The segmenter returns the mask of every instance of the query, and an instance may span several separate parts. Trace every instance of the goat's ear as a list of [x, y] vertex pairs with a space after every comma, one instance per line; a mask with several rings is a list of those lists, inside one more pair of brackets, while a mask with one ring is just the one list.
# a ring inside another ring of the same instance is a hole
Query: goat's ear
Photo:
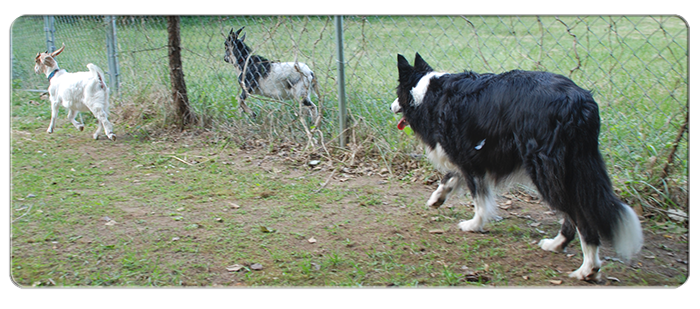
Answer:
[[61, 48], [57, 50], [52, 53], [51, 54], [52, 57], [56, 57], [58, 55], [64, 50], [65, 46], [65, 44], [63, 43]]
[[41, 53], [37, 53], [36, 58], [35, 56], [35, 61], [37, 61], [38, 63], [40, 56], [41, 58]]
[[418, 54], [420, 53], [416, 53], [415, 56], [414, 65], [416, 70], [421, 71], [433, 71], [433, 70], [428, 63], [423, 60], [423, 58]]

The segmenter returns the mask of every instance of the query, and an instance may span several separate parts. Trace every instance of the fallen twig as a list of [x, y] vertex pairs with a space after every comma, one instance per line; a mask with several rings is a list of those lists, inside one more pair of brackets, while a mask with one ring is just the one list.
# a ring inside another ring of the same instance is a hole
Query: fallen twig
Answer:
[[29, 207], [25, 213], [19, 217], [11, 221], [13, 222], [13, 223], [18, 220], [25, 216], [31, 211], [32, 206], [30, 203]]
[[179, 157], [172, 155], [174, 156], [170, 156], [173, 158], [188, 165], [192, 166], [194, 165], [182, 159], [178, 158]]

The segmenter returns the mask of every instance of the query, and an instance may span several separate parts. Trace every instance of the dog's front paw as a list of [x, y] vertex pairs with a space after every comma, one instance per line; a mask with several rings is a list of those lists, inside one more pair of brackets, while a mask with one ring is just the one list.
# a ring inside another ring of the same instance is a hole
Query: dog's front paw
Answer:
[[459, 228], [463, 231], [472, 232], [484, 232], [483, 227], [480, 221], [481, 220], [471, 219], [472, 220], [463, 221], [458, 224]]
[[438, 194], [433, 193], [427, 202], [426, 205], [430, 207], [431, 208], [436, 209], [440, 207], [445, 201], [445, 199], [441, 196]]
[[556, 240], [557, 239], [542, 239], [538, 244], [539, 247], [546, 251], [559, 252], [563, 252], [563, 250], [561, 247], [561, 242]]

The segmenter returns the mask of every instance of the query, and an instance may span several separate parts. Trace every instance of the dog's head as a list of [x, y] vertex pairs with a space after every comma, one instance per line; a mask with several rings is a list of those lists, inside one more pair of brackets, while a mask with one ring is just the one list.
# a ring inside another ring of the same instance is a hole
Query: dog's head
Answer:
[[236, 31], [231, 30], [225, 42], [225, 52], [224, 61], [233, 64], [242, 66], [246, 59], [250, 53], [250, 48], [244, 43], [245, 37], [245, 33], [241, 36], [239, 36], [244, 27], [243, 27]]
[[46, 52], [42, 53], [38, 53], [35, 59], [35, 73], [46, 73], [47, 70], [57, 67], [57, 63], [54, 58], [60, 54], [65, 48], [65, 44], [62, 44], [61, 48], [51, 53]]
[[392, 112], [404, 114], [397, 126], [401, 131], [408, 123], [405, 117], [406, 113], [422, 103], [429, 84], [432, 77], [441, 75], [444, 73], [435, 73], [428, 63], [424, 61], [420, 55], [416, 52], [413, 66], [411, 66], [404, 56], [400, 54], [397, 55], [397, 64], [399, 79], [399, 84], [397, 88], [397, 99], [391, 105]]

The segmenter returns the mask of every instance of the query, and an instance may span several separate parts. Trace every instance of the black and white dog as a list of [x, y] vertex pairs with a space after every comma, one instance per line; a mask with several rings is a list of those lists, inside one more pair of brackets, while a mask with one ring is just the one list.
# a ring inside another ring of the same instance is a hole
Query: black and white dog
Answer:
[[427, 156], [439, 170], [448, 174], [428, 201], [429, 206], [439, 207], [453, 189], [463, 186], [468, 188], [475, 202], [475, 214], [473, 219], [459, 223], [462, 231], [482, 231], [485, 223], [495, 217], [497, 206], [495, 201], [496, 189], [522, 178], [529, 181], [538, 191], [544, 201], [564, 216], [563, 226], [555, 238], [540, 241], [539, 246], [544, 250], [562, 252], [577, 233], [581, 241], [584, 262], [570, 277], [586, 280], [599, 280], [601, 263], [597, 252], [602, 241], [609, 241], [622, 258], [628, 259], [641, 250], [643, 238], [640, 222], [634, 211], [615, 196], [598, 145], [600, 122], [598, 107], [590, 92], [579, 87], [565, 76], [544, 72], [512, 71], [500, 74], [480, 74], [472, 72], [453, 74], [436, 72], [416, 53], [413, 67], [402, 55], [398, 55], [398, 76], [397, 98], [391, 105], [392, 111], [403, 115], [398, 124], [400, 130], [409, 124], [426, 148]]
[[310, 109], [316, 114], [316, 105], [312, 102], [310, 97], [312, 90], [317, 90], [317, 83], [313, 72], [306, 64], [299, 62], [279, 62], [271, 61], [261, 56], [252, 54], [251, 48], [245, 44], [245, 33], [241, 36], [243, 27], [236, 31], [231, 30], [225, 42], [225, 52], [224, 61], [233, 64], [238, 74], [238, 81], [242, 88], [239, 98], [240, 105], [244, 112], [254, 115], [244, 102], [250, 94], [256, 94], [279, 100], [297, 100]]

